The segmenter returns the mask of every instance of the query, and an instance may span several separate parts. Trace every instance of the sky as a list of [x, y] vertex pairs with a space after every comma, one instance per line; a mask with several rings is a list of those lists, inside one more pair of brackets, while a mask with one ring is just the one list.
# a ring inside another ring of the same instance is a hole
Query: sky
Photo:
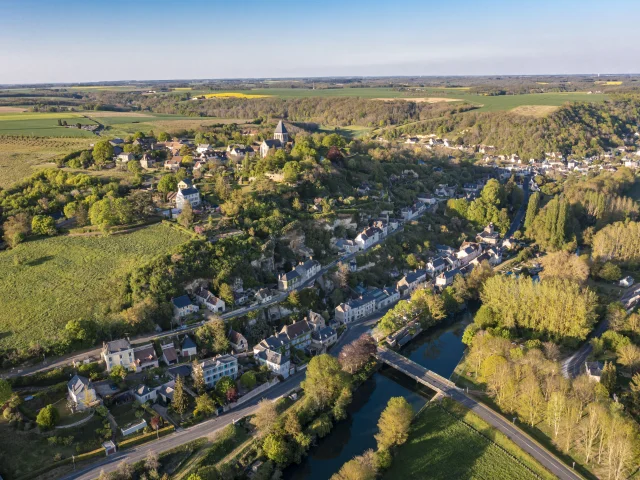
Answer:
[[337, 76], [566, 74], [587, 73], [640, 73], [640, 31], [635, 22], [640, 16], [640, 0], [579, 1], [575, 0], [366, 0], [152, 0], [0, 0], [0, 84], [178, 79], [271, 78]]

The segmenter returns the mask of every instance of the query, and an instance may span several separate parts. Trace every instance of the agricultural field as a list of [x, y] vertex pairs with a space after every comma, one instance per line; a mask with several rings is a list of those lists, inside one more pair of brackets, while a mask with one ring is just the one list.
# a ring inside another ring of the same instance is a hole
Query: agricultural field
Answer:
[[19, 245], [14, 249], [0, 253], [0, 289], [3, 293], [3, 307], [0, 311], [0, 348], [23, 348], [32, 343], [51, 346], [56, 340], [56, 336], [70, 319], [90, 318], [97, 308], [112, 301], [117, 295], [117, 286], [124, 275], [138, 265], [189, 240], [189, 235], [164, 224], [160, 224], [143, 228], [129, 234], [94, 237], [77, 237], [61, 236], [29, 241]]
[[51, 167], [55, 159], [76, 151], [89, 148], [92, 139], [80, 138], [56, 138], [36, 137], [0, 136], [0, 188], [6, 188], [23, 179], [30, 176], [37, 167]]
[[93, 133], [75, 128], [69, 128], [62, 126], [58, 126], [57, 121], [60, 120], [66, 121], [70, 126], [79, 123], [83, 125], [94, 125], [95, 122], [84, 117], [82, 114], [66, 112], [62, 113], [47, 113], [29, 112], [17, 113], [13, 112], [5, 113], [0, 112], [0, 135], [18, 135], [44, 137], [78, 137], [91, 138], [96, 136]]
[[374, 130], [374, 128], [370, 127], [355, 125], [341, 127], [333, 126], [321, 125], [319, 128], [320, 131], [324, 133], [337, 133], [347, 138], [352, 139], [364, 136]]
[[384, 475], [384, 479], [412, 478], [447, 479], [496, 478], [516, 480], [523, 480], [539, 478], [551, 479], [556, 478], [500, 433], [493, 430], [476, 415], [451, 401], [444, 399], [444, 408], [432, 403], [427, 406], [414, 421], [408, 441], [396, 451], [391, 468]]

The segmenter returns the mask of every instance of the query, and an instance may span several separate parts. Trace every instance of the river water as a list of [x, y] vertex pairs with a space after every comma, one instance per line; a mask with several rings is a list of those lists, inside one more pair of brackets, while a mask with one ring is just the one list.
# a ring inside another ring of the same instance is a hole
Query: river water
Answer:
[[[376, 449], [375, 435], [379, 417], [391, 397], [404, 396], [417, 412], [435, 393], [389, 367], [383, 367], [356, 390], [353, 395], [353, 400], [348, 409], [348, 418], [336, 424], [331, 432], [311, 449], [301, 464], [291, 466], [284, 471], [284, 480], [327, 480], [340, 469], [343, 464], [370, 448]], [[464, 315], [453, 323], [425, 333], [413, 340], [401, 350], [401, 353], [421, 365], [439, 374], [449, 378], [462, 357], [465, 346], [461, 341], [464, 328], [471, 319], [471, 315]]]

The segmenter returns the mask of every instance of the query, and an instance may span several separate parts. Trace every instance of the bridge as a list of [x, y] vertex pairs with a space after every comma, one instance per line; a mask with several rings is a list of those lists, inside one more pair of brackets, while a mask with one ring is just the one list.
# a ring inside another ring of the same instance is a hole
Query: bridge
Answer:
[[513, 423], [502, 416], [466, 394], [451, 381], [432, 371], [393, 351], [383, 347], [378, 347], [377, 355], [378, 360], [403, 373], [411, 378], [437, 392], [450, 397], [478, 415], [486, 422], [498, 430], [535, 459], [554, 475], [563, 480], [582, 480], [581, 476], [562, 462], [554, 455], [524, 432]]

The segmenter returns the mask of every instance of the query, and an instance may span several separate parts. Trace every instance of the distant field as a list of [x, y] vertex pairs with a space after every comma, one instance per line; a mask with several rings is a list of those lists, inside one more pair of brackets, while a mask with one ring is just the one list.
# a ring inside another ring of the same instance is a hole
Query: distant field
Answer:
[[538, 117], [543, 117], [548, 115], [552, 113], [557, 110], [560, 106], [555, 106], [539, 105], [535, 106], [529, 105], [521, 105], [509, 111], [511, 112], [520, 115]]
[[78, 150], [89, 148], [92, 138], [44, 138], [40, 137], [26, 138], [14, 136], [0, 136], [0, 188], [6, 188], [31, 175], [37, 167], [52, 166], [51, 162], [57, 158]]
[[[415, 420], [407, 443], [398, 448], [394, 456], [391, 468], [385, 472], [383, 479], [426, 479], [437, 480], [460, 479], [497, 479], [524, 480], [540, 478], [555, 478], [504, 436], [494, 442], [443, 410], [435, 404], [430, 404]], [[484, 431], [482, 427], [483, 421], [468, 411], [464, 419], [490, 437], [502, 434], [494, 431]]]
[[77, 123], [84, 125], [96, 124], [94, 122], [85, 118], [81, 114], [75, 113], [49, 113], [25, 112], [23, 113], [0, 113], [0, 135], [20, 135], [44, 137], [96, 137], [93, 133], [87, 131], [74, 128], [68, 128], [57, 125], [58, 119], [65, 121], [70, 125], [74, 125]]
[[334, 132], [351, 139], [360, 137], [365, 135], [375, 129], [370, 127], [354, 125], [352, 126], [340, 127], [321, 125], [319, 130], [326, 133], [334, 133]]
[[228, 93], [208, 93], [203, 95], [207, 98], [267, 98], [273, 95], [251, 94], [236, 92], [230, 92]]
[[0, 290], [2, 294], [2, 307], [0, 311], [0, 348], [23, 348], [34, 342], [50, 346], [70, 319], [91, 318], [96, 308], [114, 298], [119, 278], [139, 264], [188, 240], [188, 235], [166, 225], [160, 224], [145, 228], [129, 234], [100, 237], [73, 237], [63, 236], [31, 241], [21, 244], [15, 249], [0, 253]]

